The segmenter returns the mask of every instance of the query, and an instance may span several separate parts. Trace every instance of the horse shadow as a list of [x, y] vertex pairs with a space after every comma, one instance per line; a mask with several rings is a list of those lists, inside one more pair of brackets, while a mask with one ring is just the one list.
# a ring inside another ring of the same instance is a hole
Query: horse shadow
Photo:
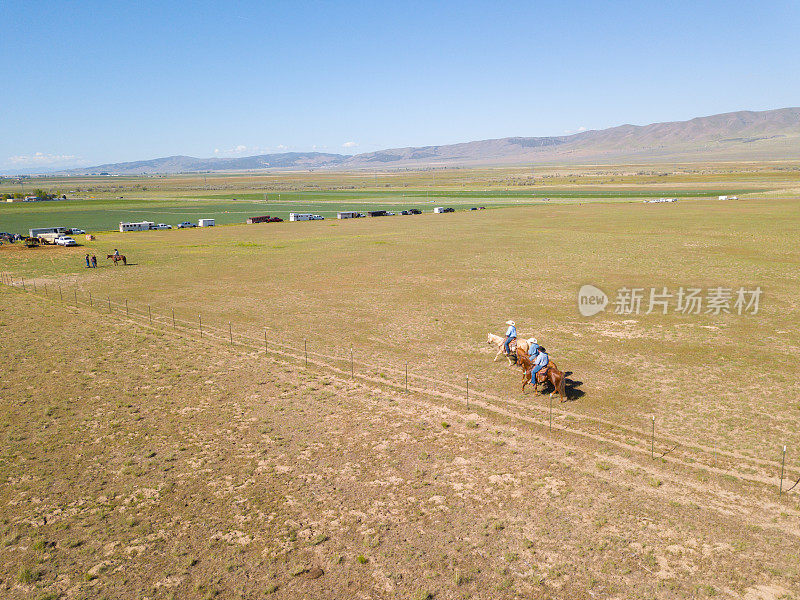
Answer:
[[[583, 383], [583, 382], [570, 377], [574, 373], [571, 371], [564, 371], [565, 381], [565, 394], [566, 398], [565, 402], [573, 402], [585, 396], [585, 392], [579, 388]], [[543, 384], [540, 392], [542, 395], [556, 391], [552, 384], [548, 380]]]

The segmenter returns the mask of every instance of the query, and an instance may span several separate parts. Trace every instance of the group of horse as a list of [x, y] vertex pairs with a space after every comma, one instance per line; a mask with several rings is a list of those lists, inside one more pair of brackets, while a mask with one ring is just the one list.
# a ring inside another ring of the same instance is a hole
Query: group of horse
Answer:
[[[521, 367], [523, 371], [522, 391], [524, 391], [527, 384], [532, 382], [534, 391], [538, 391], [539, 384], [543, 385], [549, 382], [553, 388], [550, 394], [558, 393], [562, 403], [567, 400], [565, 385], [566, 374], [558, 369], [557, 365], [550, 359], [547, 366], [539, 371], [532, 381], [532, 372], [534, 365], [529, 356], [529, 345], [527, 339], [519, 338], [509, 343], [511, 353], [506, 354], [510, 366], [517, 365]], [[493, 362], [496, 362], [501, 354], [505, 354], [504, 342], [506, 338], [492, 333], [488, 333], [487, 343], [498, 350]]]

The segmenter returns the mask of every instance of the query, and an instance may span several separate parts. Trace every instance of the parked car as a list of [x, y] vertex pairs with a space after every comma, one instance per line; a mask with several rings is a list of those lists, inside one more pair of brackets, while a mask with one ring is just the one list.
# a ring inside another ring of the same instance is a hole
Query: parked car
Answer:
[[408, 213], [412, 215], [417, 215], [422, 214], [422, 211], [419, 209], [410, 209], [409, 208]]
[[77, 228], [73, 228], [71, 231], [71, 234], [76, 235], [84, 235], [86, 234], [85, 230]]
[[191, 222], [183, 222], [179, 224], [178, 223], [177, 228], [191, 228], [196, 227], [196, 224], [195, 224]]
[[155, 229], [161, 230], [165, 230], [172, 229], [172, 226], [167, 224], [161, 223], [160, 223], [155, 226]]
[[72, 238], [68, 236], [63, 236], [55, 239], [55, 244], [65, 246], [77, 246], [77, 242]]
[[455, 210], [454, 208], [446, 207], [448, 208], [443, 208], [445, 209], [441, 212], [447, 213], [451, 213], [456, 211]]

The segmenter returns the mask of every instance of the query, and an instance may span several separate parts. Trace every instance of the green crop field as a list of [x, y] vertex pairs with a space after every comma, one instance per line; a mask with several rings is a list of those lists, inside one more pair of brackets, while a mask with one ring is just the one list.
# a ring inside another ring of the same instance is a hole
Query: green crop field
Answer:
[[378, 173], [355, 172], [349, 173], [325, 172], [257, 174], [200, 174], [157, 177], [53, 177], [0, 180], [0, 194], [22, 194], [35, 188], [66, 195], [69, 200], [38, 203], [0, 203], [0, 231], [23, 232], [33, 227], [60, 225], [94, 231], [116, 230], [120, 221], [150, 221], [170, 224], [212, 217], [220, 224], [243, 223], [247, 217], [267, 214], [287, 219], [290, 212], [314, 212], [331, 219], [339, 210], [402, 210], [410, 207], [430, 211], [436, 205], [447, 205], [459, 210], [479, 206], [494, 208], [545, 203], [580, 202], [632, 202], [661, 197], [676, 197], [687, 200], [725, 195], [790, 197], [798, 194], [800, 173], [794, 164], [745, 164], [726, 165], [681, 165], [665, 170], [663, 166], [645, 165], [615, 166], [541, 167], [533, 171], [521, 168], [415, 170]]

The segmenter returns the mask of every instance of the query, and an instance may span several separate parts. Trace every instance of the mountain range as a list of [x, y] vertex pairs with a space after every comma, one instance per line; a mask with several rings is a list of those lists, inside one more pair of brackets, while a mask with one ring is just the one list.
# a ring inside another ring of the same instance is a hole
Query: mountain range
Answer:
[[642, 126], [624, 125], [601, 130], [591, 130], [564, 136], [538, 137], [510, 137], [445, 145], [398, 148], [354, 155], [311, 152], [294, 152], [231, 158], [198, 158], [187, 156], [173, 156], [140, 161], [106, 164], [64, 171], [60, 174], [78, 175], [104, 173], [115, 175], [171, 174], [180, 173], [254, 171], [274, 169], [382, 169], [491, 164], [584, 163], [738, 160], [761, 160], [800, 159], [800, 107], [762, 111], [741, 111], [696, 118], [686, 121], [656, 123]]

